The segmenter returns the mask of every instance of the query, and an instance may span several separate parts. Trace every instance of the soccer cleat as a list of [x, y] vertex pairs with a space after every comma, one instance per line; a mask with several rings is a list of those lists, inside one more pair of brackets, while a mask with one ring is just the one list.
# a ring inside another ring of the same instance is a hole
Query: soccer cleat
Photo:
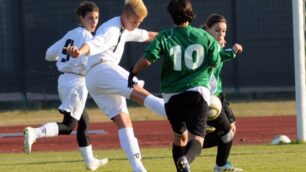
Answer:
[[132, 171], [134, 172], [147, 172], [147, 171], [143, 166], [143, 168], [135, 170]]
[[24, 140], [23, 149], [26, 154], [30, 154], [32, 146], [32, 145], [36, 140], [36, 136], [35, 129], [30, 127], [26, 127], [24, 130]]
[[228, 162], [223, 166], [221, 167], [217, 165], [215, 165], [214, 170], [214, 172], [243, 172], [243, 169], [235, 167], [229, 162]]
[[94, 159], [93, 161], [86, 163], [86, 169], [92, 171], [94, 171], [100, 167], [105, 166], [108, 162], [108, 158], [104, 158], [102, 159]]
[[190, 165], [186, 157], [185, 156], [181, 156], [177, 161], [176, 165], [177, 169], [177, 172], [191, 172]]

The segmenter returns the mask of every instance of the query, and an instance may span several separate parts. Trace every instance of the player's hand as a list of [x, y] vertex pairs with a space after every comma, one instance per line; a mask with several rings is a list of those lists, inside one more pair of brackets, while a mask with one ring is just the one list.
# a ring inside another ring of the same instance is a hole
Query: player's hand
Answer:
[[67, 51], [71, 57], [76, 58], [80, 55], [79, 49], [75, 46], [67, 46], [69, 47], [64, 47]]
[[225, 47], [226, 43], [226, 39], [225, 41], [224, 37], [223, 37], [218, 41], [220, 45], [222, 48]]
[[236, 43], [235, 43], [232, 48], [235, 53], [237, 54], [238, 53], [242, 53], [243, 49], [243, 48], [240, 44]]
[[136, 74], [131, 71], [133, 71], [133, 67], [131, 67], [129, 76], [128, 77], [128, 86], [129, 88], [133, 88], [135, 84], [135, 82], [133, 80], [134, 76], [136, 76]]

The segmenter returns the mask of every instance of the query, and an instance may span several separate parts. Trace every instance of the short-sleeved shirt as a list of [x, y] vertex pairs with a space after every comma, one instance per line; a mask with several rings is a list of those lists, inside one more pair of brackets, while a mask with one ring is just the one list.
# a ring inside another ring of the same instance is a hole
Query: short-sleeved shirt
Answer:
[[88, 57], [84, 55], [78, 58], [71, 58], [70, 55], [66, 53], [62, 53], [64, 47], [67, 40], [71, 40], [73, 41], [73, 45], [78, 47], [79, 48], [87, 41], [91, 39], [93, 37], [91, 33], [89, 31], [82, 27], [78, 27], [69, 31], [59, 40], [55, 43], [49, 47], [46, 53], [46, 60], [51, 61], [56, 61], [57, 59], [57, 67], [60, 72], [75, 73], [73, 74], [85, 75], [86, 73], [86, 68]]
[[124, 50], [125, 43], [130, 41], [139, 42], [145, 42], [148, 38], [148, 32], [145, 30], [137, 28], [131, 31], [125, 30], [121, 23], [120, 17], [114, 17], [101, 25], [97, 30], [94, 38], [87, 42], [90, 50], [88, 55], [91, 56], [88, 61], [88, 66], [87, 71], [94, 65], [101, 62], [101, 61], [105, 62], [109, 62], [119, 64], [123, 54]]
[[163, 56], [163, 60], [161, 76], [161, 91], [164, 93], [177, 93], [182, 92], [191, 88], [200, 87], [209, 87], [209, 80], [213, 72], [213, 68], [218, 66], [221, 60], [219, 54], [219, 45], [210, 34], [202, 29], [196, 28], [189, 25], [185, 27], [174, 27], [160, 32], [145, 50], [144, 57], [152, 63]]

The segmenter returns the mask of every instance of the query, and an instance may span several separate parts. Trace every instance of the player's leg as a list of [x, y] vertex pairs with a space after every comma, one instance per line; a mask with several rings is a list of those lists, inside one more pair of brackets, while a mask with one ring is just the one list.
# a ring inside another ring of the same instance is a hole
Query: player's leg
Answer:
[[[95, 89], [99, 88], [104, 90], [104, 92], [108, 92], [113, 94], [117, 94], [134, 101], [142, 105], [155, 112], [157, 114], [166, 117], [164, 106], [164, 99], [160, 98], [153, 95], [143, 88], [143, 85], [139, 84], [135, 85], [133, 89], [127, 87], [127, 83], [129, 72], [120, 66], [115, 64], [110, 64], [104, 63], [106, 64], [101, 64], [94, 68], [87, 74], [87, 78], [90, 78], [91, 81], [95, 82], [95, 84], [90, 84], [98, 88], [93, 88], [91, 89]], [[102, 80], [95, 81], [96, 77], [95, 73], [96, 74], [99, 74], [99, 77], [104, 79]], [[135, 82], [140, 82], [135, 76]], [[91, 88], [87, 87], [90, 91]], [[88, 79], [85, 81], [88, 82]]]
[[142, 87], [137, 85], [135, 85], [129, 97], [131, 99], [138, 103], [138, 104], [143, 105], [152, 111], [153, 111], [157, 114], [164, 117], [166, 116], [166, 114], [164, 106], [164, 100], [161, 98], [155, 96], [146, 90]]
[[[184, 93], [172, 96], [169, 101], [165, 105], [167, 115], [171, 125], [174, 132], [173, 158], [176, 163], [177, 171], [182, 170], [189, 171], [190, 169], [189, 163], [193, 161], [196, 156], [200, 154], [203, 142], [205, 120], [203, 111], [205, 111], [203, 100], [204, 100], [200, 93], [196, 92], [186, 92]], [[188, 142], [185, 138], [186, 126], [187, 126], [190, 133], [190, 137]], [[185, 142], [181, 142], [182, 138], [186, 140]], [[205, 108], [208, 110], [208, 107]]]
[[92, 171], [97, 169], [101, 166], [103, 166], [107, 164], [108, 160], [107, 158], [100, 159], [96, 159], [94, 156], [92, 146], [90, 143], [90, 139], [88, 135], [89, 119], [89, 117], [87, 112], [84, 108], [84, 110], [80, 119], [78, 122], [77, 133], [77, 140], [80, 150], [81, 153], [86, 165], [86, 167], [88, 170], [92, 170]]
[[132, 123], [128, 114], [123, 112], [124, 113], [120, 113], [114, 117], [112, 119], [116, 125], [118, 129], [119, 138], [121, 146], [130, 162], [131, 165], [133, 169], [133, 171], [142, 172], [146, 172], [146, 171], [141, 161], [141, 156], [140, 149], [138, 143], [138, 141], [134, 134]]
[[91, 96], [99, 107], [109, 118], [113, 120], [116, 125], [118, 129], [119, 140], [122, 148], [124, 151], [134, 171], [139, 171], [143, 172], [146, 171], [141, 161], [141, 156], [139, 147], [138, 142], [134, 134], [131, 120], [129, 116], [125, 98], [119, 95], [115, 95], [111, 93], [108, 93], [112, 90], [101, 89], [97, 81], [96, 77], [91, 78], [91, 72], [86, 75], [90, 78], [87, 81], [87, 87]]
[[200, 154], [203, 144], [205, 133], [205, 127], [207, 119], [208, 110], [208, 106], [202, 95], [198, 92], [188, 91], [189, 92], [185, 92], [185, 95], [182, 100], [182, 106], [185, 104], [186, 111], [184, 113], [184, 120], [186, 124], [186, 126], [190, 134], [189, 142], [187, 143], [186, 150], [186, 158], [187, 156], [189, 162], [192, 162], [196, 156]]
[[77, 120], [71, 117], [69, 112], [60, 111], [63, 115], [63, 119], [62, 123], [52, 122], [47, 123], [37, 128], [27, 127], [24, 130], [24, 152], [28, 154], [30, 153], [32, 149], [32, 145], [37, 139], [45, 137], [55, 137], [62, 134], [63, 135], [69, 135], [77, 124]]
[[216, 128], [215, 132], [210, 134], [205, 137], [205, 143], [203, 147], [210, 145], [211, 146], [217, 143], [217, 149], [216, 164], [214, 168], [214, 172], [230, 170], [228, 171], [240, 172], [242, 169], [234, 167], [233, 165], [228, 162], [228, 157], [229, 157], [232, 145], [233, 137], [234, 137], [233, 133], [231, 129], [230, 123], [224, 111], [222, 111], [219, 117], [216, 119], [212, 121], [208, 121], [209, 125], [210, 125]]

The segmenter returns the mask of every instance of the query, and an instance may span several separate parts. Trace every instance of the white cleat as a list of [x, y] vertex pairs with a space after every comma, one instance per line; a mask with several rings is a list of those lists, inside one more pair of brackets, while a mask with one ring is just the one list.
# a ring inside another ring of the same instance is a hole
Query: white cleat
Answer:
[[143, 168], [144, 169], [141, 169], [133, 171], [134, 172], [147, 172], [147, 170]]
[[243, 172], [243, 169], [235, 167], [229, 162], [228, 162], [223, 166], [221, 167], [217, 165], [215, 165], [214, 170], [214, 172]]
[[24, 130], [24, 140], [23, 149], [26, 154], [30, 154], [32, 146], [32, 145], [36, 140], [36, 136], [35, 129], [30, 127], [26, 127]]
[[94, 171], [100, 167], [105, 166], [108, 162], [108, 158], [104, 158], [102, 159], [94, 159], [93, 161], [86, 163], [86, 169], [92, 171]]

